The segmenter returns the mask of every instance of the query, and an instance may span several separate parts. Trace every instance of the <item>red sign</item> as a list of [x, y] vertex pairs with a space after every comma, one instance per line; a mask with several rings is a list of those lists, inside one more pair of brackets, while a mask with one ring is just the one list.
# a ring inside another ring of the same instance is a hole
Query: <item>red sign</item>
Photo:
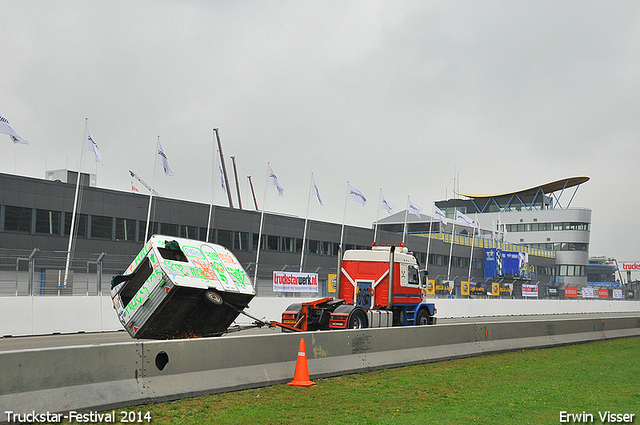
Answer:
[[565, 287], [565, 297], [577, 297], [577, 287]]
[[640, 263], [636, 262], [632, 263], [622, 263], [623, 269], [624, 270], [640, 270]]
[[601, 298], [609, 298], [609, 293], [608, 289], [604, 288], [599, 288], [598, 293], [598, 297]]

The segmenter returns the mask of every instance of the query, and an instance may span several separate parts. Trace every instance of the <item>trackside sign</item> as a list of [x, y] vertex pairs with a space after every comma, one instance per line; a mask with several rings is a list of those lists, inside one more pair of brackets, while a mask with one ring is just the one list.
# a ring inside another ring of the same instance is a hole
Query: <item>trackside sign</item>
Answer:
[[522, 296], [525, 297], [538, 297], [538, 285], [531, 285], [523, 284], [522, 287]]
[[293, 272], [273, 271], [273, 292], [309, 292], [318, 293], [318, 274], [314, 273], [301, 273]]
[[622, 265], [622, 270], [627, 271], [625, 270], [636, 271], [640, 271], [640, 262], [623, 262]]

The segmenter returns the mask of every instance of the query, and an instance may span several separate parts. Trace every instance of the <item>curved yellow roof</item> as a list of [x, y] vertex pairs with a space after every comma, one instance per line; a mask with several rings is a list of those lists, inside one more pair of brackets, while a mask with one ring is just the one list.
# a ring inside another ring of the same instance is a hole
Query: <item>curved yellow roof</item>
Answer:
[[547, 194], [560, 190], [576, 186], [586, 182], [591, 178], [584, 176], [578, 176], [576, 177], [571, 177], [562, 179], [530, 188], [522, 190], [511, 192], [496, 194], [470, 194], [458, 193], [456, 194], [470, 198], [487, 198], [508, 196], [517, 195], [523, 196], [534, 195], [540, 190]]

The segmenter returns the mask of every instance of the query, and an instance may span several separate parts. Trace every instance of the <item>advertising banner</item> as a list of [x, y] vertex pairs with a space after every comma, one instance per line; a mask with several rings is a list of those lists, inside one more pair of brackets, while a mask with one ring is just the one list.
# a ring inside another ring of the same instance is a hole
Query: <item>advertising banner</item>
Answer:
[[599, 288], [598, 291], [598, 297], [601, 298], [609, 298], [609, 293], [608, 289], [604, 288]]
[[533, 271], [529, 269], [527, 253], [513, 251], [505, 251], [493, 248], [487, 248], [485, 251], [485, 262], [484, 277], [488, 279], [507, 275], [524, 278], [530, 278]]
[[640, 262], [623, 262], [622, 265], [622, 270], [626, 271], [627, 270], [636, 271], [640, 271]]
[[429, 295], [435, 295], [435, 289], [436, 287], [435, 280], [429, 280], [427, 281], [426, 294]]
[[454, 285], [454, 281], [443, 281], [437, 280], [435, 284], [436, 295], [437, 294], [449, 294], [453, 291]]
[[623, 299], [623, 290], [621, 289], [613, 289], [613, 298], [616, 299]]
[[577, 287], [565, 287], [565, 297], [577, 297]]
[[459, 293], [463, 296], [469, 296], [470, 294], [470, 282], [466, 281], [461, 281], [461, 293]]
[[502, 259], [503, 263], [503, 275], [512, 275], [522, 277], [526, 277], [528, 270], [528, 254], [521, 252], [503, 251]]
[[473, 283], [473, 281], [470, 285], [470, 295], [482, 296], [486, 295], [490, 293], [491, 287], [490, 289], [490, 284], [486, 282], [481, 282]]
[[582, 290], [582, 297], [585, 298], [594, 298], [594, 288], [587, 287], [583, 287]]
[[500, 296], [500, 284], [497, 282], [493, 282], [492, 284], [492, 288], [491, 293], [493, 296]]
[[510, 284], [503, 284], [500, 288], [500, 294], [502, 295], [506, 295], [511, 296], [513, 292], [513, 284], [509, 283]]
[[293, 272], [273, 271], [273, 292], [318, 292], [318, 274], [314, 273], [301, 273]]
[[589, 286], [597, 287], [616, 288], [622, 288], [622, 283], [620, 282], [587, 282], [588, 287]]
[[328, 274], [328, 292], [333, 292], [335, 293], [337, 289], [337, 274]]
[[484, 278], [494, 278], [502, 273], [501, 266], [498, 269], [498, 263], [497, 256], [501, 255], [501, 251], [493, 248], [485, 249], [485, 261]]
[[522, 287], [522, 296], [525, 297], [538, 297], [538, 285], [531, 285], [523, 284]]

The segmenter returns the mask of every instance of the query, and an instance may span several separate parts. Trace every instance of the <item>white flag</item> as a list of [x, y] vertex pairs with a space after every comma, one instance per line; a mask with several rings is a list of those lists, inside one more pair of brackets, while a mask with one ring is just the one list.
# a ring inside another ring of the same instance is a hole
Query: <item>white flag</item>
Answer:
[[411, 201], [409, 199], [409, 213], [416, 215], [419, 218], [421, 218], [421, 213], [422, 209]]
[[219, 178], [220, 178], [221, 186], [225, 192], [226, 194], [227, 190], [227, 187], [226, 182], [224, 177], [224, 173], [222, 168], [220, 156], [218, 154], [218, 162], [217, 160], [218, 165], [218, 169], [217, 173]]
[[95, 162], [99, 162], [103, 164], [104, 166], [102, 159], [100, 151], [97, 145], [97, 144], [93, 138], [89, 128], [87, 125], [87, 129], [86, 140], [87, 144], [86, 149], [94, 152], [95, 160]]
[[434, 205], [434, 213], [433, 218], [440, 220], [445, 226], [447, 223], [447, 219], [444, 213], [438, 207]]
[[312, 175], [313, 189], [313, 193], [316, 195], [318, 200], [321, 206], [322, 205], [323, 207], [323, 202], [319, 192], [319, 190], [316, 184], [315, 179]]
[[279, 196], [283, 197], [284, 191], [283, 187], [280, 181], [269, 165], [269, 171], [268, 184], [276, 186]]
[[15, 131], [1, 111], [0, 112], [0, 133], [6, 134], [10, 136], [10, 137], [14, 143], [28, 144], [28, 141], [21, 136], [20, 134]]
[[391, 214], [393, 209], [395, 206], [392, 202], [387, 199], [383, 194], [382, 196], [382, 203], [381, 207], [382, 209], [386, 209], [389, 214]]
[[349, 184], [348, 186], [349, 190], [349, 199], [360, 203], [364, 206], [366, 204], [367, 200], [363, 193], [354, 187]]
[[167, 157], [164, 151], [160, 142], [158, 141], [159, 150], [158, 151], [158, 163], [163, 166], [164, 171], [166, 175], [170, 176], [174, 175], [173, 171], [172, 170]]
[[462, 224], [465, 224], [470, 226], [473, 224], [473, 220], [458, 210], [456, 210], [456, 221]]

